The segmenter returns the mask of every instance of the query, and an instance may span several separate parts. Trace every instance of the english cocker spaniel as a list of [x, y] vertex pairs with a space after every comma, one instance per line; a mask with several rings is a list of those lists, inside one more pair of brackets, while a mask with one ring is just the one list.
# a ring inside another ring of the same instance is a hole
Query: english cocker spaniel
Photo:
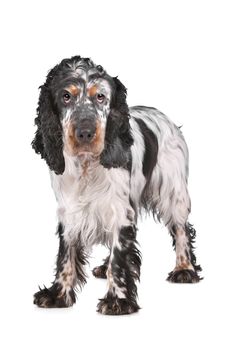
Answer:
[[176, 266], [168, 276], [168, 281], [178, 283], [194, 283], [200, 280], [201, 267], [197, 264], [193, 249], [195, 230], [187, 221], [190, 210], [190, 199], [187, 188], [188, 166], [188, 149], [180, 129], [162, 113], [155, 108], [139, 106], [129, 108], [126, 101], [126, 88], [117, 77], [111, 77], [100, 65], [96, 65], [88, 58], [74, 57], [64, 60], [49, 71], [45, 84], [41, 88], [35, 124], [37, 128], [31, 147], [46, 161], [50, 171], [52, 185], [58, 205], [58, 233], [60, 242], [57, 259], [55, 279], [51, 287], [40, 289], [34, 296], [34, 303], [40, 307], [71, 307], [75, 302], [75, 286], [81, 287], [86, 281], [85, 265], [92, 246], [99, 243], [109, 247], [109, 255], [101, 266], [96, 267], [93, 271], [94, 276], [108, 279], [108, 292], [98, 304], [97, 309], [100, 313], [113, 315], [128, 314], [138, 311], [136, 282], [140, 275], [141, 255], [136, 241], [137, 221], [138, 216], [145, 211], [152, 212], [155, 218], [162, 219], [172, 237], [176, 253]]

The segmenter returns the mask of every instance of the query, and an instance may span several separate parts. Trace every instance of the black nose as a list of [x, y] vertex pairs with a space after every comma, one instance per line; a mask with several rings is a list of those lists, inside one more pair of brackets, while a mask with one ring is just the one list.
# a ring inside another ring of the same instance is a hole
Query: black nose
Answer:
[[76, 131], [76, 136], [79, 142], [84, 143], [90, 143], [94, 136], [95, 132], [95, 131], [94, 127], [78, 127]]

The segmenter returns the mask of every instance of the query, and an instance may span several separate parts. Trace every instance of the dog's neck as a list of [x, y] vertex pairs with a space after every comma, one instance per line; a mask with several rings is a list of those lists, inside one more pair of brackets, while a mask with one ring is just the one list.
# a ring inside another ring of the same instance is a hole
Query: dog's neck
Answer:
[[76, 156], [71, 156], [64, 152], [65, 166], [65, 173], [69, 174], [71, 176], [82, 178], [88, 180], [98, 167], [102, 167], [100, 164], [100, 157], [88, 152], [83, 153]]

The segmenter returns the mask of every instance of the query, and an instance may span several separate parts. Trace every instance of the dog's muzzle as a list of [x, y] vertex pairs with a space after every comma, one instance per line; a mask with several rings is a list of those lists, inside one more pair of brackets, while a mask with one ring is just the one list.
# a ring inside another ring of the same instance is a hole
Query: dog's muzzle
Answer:
[[75, 136], [79, 144], [86, 144], [91, 142], [96, 132], [96, 117], [94, 113], [88, 108], [84, 106], [83, 108], [80, 108], [79, 112], [78, 110], [78, 115], [77, 122], [75, 130]]

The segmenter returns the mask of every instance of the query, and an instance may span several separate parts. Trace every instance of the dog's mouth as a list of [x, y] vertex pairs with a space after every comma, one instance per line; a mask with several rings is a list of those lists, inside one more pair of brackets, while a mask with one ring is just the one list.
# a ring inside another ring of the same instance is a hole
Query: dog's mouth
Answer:
[[87, 156], [94, 157], [98, 157], [102, 151], [103, 147], [103, 145], [96, 142], [96, 136], [94, 136], [93, 140], [91, 143], [82, 145], [76, 145], [76, 146], [73, 150], [76, 156], [79, 157]]
[[83, 157], [91, 158], [95, 158], [99, 157], [99, 154], [93, 153], [95, 152], [87, 151], [80, 151], [78, 152], [77, 152], [76, 156], [79, 158], [85, 158]]
[[90, 151], [79, 151], [77, 154], [77, 156], [90, 155], [94, 155], [94, 153]]

